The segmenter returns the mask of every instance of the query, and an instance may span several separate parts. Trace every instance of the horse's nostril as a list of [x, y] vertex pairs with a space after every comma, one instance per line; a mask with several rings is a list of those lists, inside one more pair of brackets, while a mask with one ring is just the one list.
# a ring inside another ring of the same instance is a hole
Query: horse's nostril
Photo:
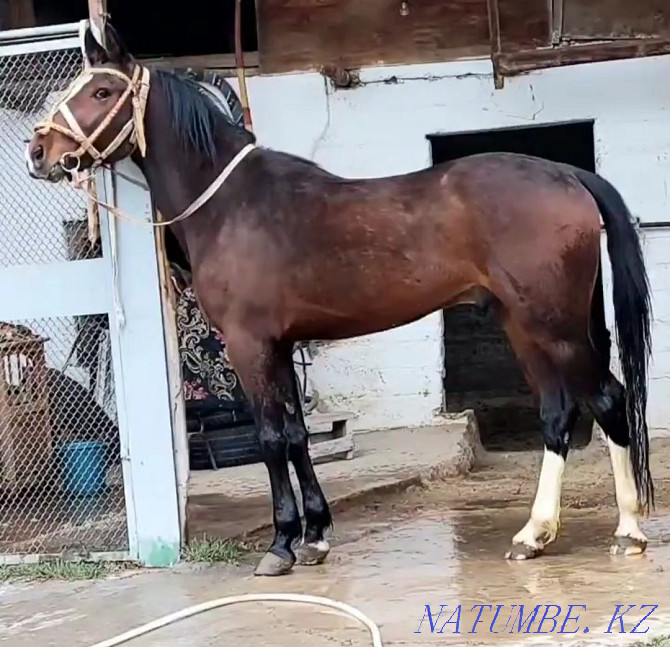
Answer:
[[36, 162], [40, 162], [43, 161], [45, 154], [44, 147], [41, 145], [37, 145], [33, 151], [33, 158]]

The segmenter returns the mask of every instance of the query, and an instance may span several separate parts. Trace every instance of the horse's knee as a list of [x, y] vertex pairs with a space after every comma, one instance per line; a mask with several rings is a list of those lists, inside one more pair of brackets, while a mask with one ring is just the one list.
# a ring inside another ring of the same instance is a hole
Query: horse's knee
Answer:
[[287, 459], [288, 444], [286, 439], [279, 428], [262, 423], [259, 433], [258, 439], [261, 453], [266, 461], [285, 460]]

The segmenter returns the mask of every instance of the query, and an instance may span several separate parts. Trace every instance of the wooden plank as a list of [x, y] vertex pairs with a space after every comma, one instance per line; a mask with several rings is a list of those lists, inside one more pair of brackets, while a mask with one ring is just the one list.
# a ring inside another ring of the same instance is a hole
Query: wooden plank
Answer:
[[102, 20], [106, 19], [107, 13], [107, 0], [87, 0], [89, 16], [89, 20], [97, 22], [100, 26]]
[[[185, 402], [183, 394], [177, 325], [177, 297], [171, 277], [165, 238], [165, 227], [154, 228], [161, 295], [165, 344], [167, 360], [167, 375], [170, 393], [172, 430], [174, 449], [178, 509], [182, 548], [187, 536], [187, 511], [189, 478], [190, 474], [188, 433], [186, 423]], [[163, 220], [158, 211], [156, 211], [157, 220]]]
[[658, 38], [670, 38], [670, 6], [667, 0], [564, 0], [563, 17], [563, 37], [567, 39]]
[[499, 0], [487, 0], [487, 6], [489, 22], [489, 32], [491, 56], [494, 78], [494, 85], [496, 89], [501, 89], [505, 86], [503, 77], [500, 73], [497, 56], [501, 50], [501, 38], [500, 25]]
[[507, 76], [511, 76], [535, 70], [586, 63], [670, 54], [670, 39], [649, 39], [651, 40], [616, 41], [530, 50], [511, 53], [502, 53], [498, 55], [498, 63], [501, 73]]
[[107, 0], [87, 0], [88, 6], [89, 19], [91, 24], [93, 34], [99, 39], [104, 46], [105, 32], [104, 26], [107, 19]]
[[[154, 232], [152, 228], [108, 218], [102, 209], [101, 230], [104, 259], [111, 259], [113, 243], [118, 251], [118, 274], [119, 300], [110, 319], [110, 334], [115, 341], [112, 346], [113, 368], [119, 425], [130, 554], [147, 567], [165, 567], [173, 565], [179, 560], [181, 549], [181, 531], [171, 412], [170, 385], [167, 364], [159, 271]], [[103, 171], [100, 198], [143, 222], [152, 222], [154, 213], [150, 192], [137, 185], [145, 179], [137, 166], [128, 159], [118, 162], [118, 171], [132, 180], [119, 182], [115, 192], [112, 173]], [[141, 385], [151, 384], [151, 397], [147, 397]]]
[[263, 0], [258, 0], [259, 46], [260, 67], [263, 73], [275, 73], [295, 70], [316, 69], [328, 64], [350, 69], [366, 65], [397, 64], [444, 61], [465, 56], [486, 55], [490, 52], [488, 21], [487, 0], [408, 0], [409, 14], [404, 16], [400, 14], [401, 0]]
[[563, 18], [564, 0], [551, 0], [552, 5], [551, 8], [551, 41], [552, 45], [558, 45], [562, 39], [563, 29]]
[[306, 417], [306, 423], [309, 435], [309, 452], [315, 464], [341, 459], [352, 459], [355, 451], [355, 444], [352, 432], [346, 422], [354, 417], [354, 413], [333, 411], [335, 412], [321, 413], [316, 412]]
[[346, 422], [354, 418], [355, 414], [348, 412], [341, 412], [320, 413], [313, 413], [305, 417], [306, 425], [310, 434], [316, 434], [331, 431], [335, 423], [342, 422]]
[[550, 46], [551, 39], [551, 15], [549, 3], [545, 0], [498, 0], [499, 27], [500, 33], [500, 49], [507, 52], [533, 48]]
[[354, 457], [355, 449], [354, 439], [352, 433], [334, 440], [310, 444], [309, 449], [310, 456], [314, 464], [321, 464], [330, 460], [339, 459], [344, 459], [349, 460]]
[[[180, 56], [174, 57], [156, 57], [148, 58], [138, 57], [142, 64], [152, 68], [191, 68], [199, 70], [217, 70], [236, 69], [235, 54], [214, 54], [212, 55]], [[245, 69], [258, 67], [258, 52], [244, 52], [244, 59]]]

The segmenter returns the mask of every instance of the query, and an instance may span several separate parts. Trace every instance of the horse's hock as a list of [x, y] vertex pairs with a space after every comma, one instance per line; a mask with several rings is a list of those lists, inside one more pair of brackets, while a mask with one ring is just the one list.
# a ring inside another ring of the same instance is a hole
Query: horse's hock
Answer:
[[[3, 289], [11, 290], [11, 298], [3, 298], [0, 332], [0, 564], [32, 556], [58, 554], [74, 550], [79, 554], [122, 553], [129, 548], [123, 486], [120, 467], [115, 388], [112, 370], [108, 316], [87, 303], [91, 292], [79, 284], [95, 266], [77, 265], [77, 261], [100, 263], [102, 253], [99, 245], [92, 246], [87, 240], [87, 215], [85, 199], [71, 189], [40, 186], [16, 170], [36, 115], [43, 116], [59, 92], [75, 77], [83, 63], [75, 32], [69, 37], [53, 37], [50, 42], [26, 39], [19, 45], [0, 38], [0, 272]], [[39, 290], [46, 283], [53, 289]]]

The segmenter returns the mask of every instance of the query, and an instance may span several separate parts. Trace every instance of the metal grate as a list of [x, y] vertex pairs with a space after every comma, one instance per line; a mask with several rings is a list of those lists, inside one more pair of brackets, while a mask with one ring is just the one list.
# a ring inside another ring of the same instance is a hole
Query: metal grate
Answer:
[[35, 122], [46, 114], [60, 94], [82, 68], [82, 54], [76, 49], [59, 50], [0, 57], [0, 212], [0, 267], [28, 264], [43, 264], [76, 258], [100, 256], [100, 249], [91, 250], [86, 236], [80, 236], [74, 241], [67, 238], [67, 227], [86, 219], [86, 203], [84, 194], [76, 191], [67, 185], [56, 186], [32, 180], [24, 170], [24, 150]]
[[[102, 314], [76, 317], [51, 317], [26, 321], [0, 321], [0, 555], [52, 554], [87, 555], [93, 552], [123, 552], [129, 548], [112, 367], [108, 316]], [[100, 246], [92, 248], [88, 242], [85, 197], [66, 186], [56, 186], [31, 180], [25, 171], [23, 152], [33, 126], [81, 68], [81, 52], [77, 49], [58, 50], [0, 57], [0, 267], [41, 266], [45, 273], [52, 271], [51, 264], [102, 256]], [[30, 296], [16, 293], [23, 301]]]

